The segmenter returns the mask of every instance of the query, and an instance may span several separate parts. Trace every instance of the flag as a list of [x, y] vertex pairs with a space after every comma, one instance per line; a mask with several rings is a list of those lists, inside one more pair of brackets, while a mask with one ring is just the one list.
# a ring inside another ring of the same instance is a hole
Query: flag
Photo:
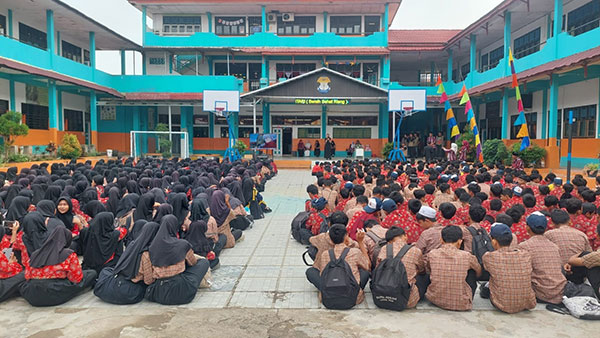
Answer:
[[510, 65], [512, 76], [512, 88], [514, 88], [517, 102], [517, 106], [519, 115], [514, 124], [514, 126], [520, 126], [519, 130], [517, 134], [517, 138], [522, 138], [520, 149], [522, 151], [530, 146], [530, 139], [528, 131], [527, 123], [524, 112], [524, 108], [520, 91], [517, 78], [514, 64], [514, 60], [511, 49], [509, 47], [509, 56], [508, 60]]
[[479, 162], [483, 162], [482, 144], [481, 144], [479, 132], [476, 122], [476, 120], [470, 99], [465, 85], [463, 85], [462, 91], [458, 94], [462, 96], [460, 104], [461, 105], [465, 104], [465, 114], [467, 115], [467, 119], [470, 128], [474, 134], [476, 150], [476, 157]]
[[446, 119], [448, 122], [448, 126], [451, 130], [450, 134], [450, 138], [456, 137], [457, 139], [460, 134], [456, 119], [452, 109], [446, 93], [440, 76], [439, 76], [436, 83], [438, 87], [437, 93], [441, 94], [440, 103], [445, 103]]

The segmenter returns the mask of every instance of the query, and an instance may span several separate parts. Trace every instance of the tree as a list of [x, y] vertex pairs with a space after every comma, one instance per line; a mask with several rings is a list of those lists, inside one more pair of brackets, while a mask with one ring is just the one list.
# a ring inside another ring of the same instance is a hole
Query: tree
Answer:
[[[169, 138], [169, 134], [160, 134], [158, 135], [159, 143], [159, 150], [163, 158], [170, 158], [172, 155], [171, 151], [172, 149], [172, 142]], [[159, 131], [163, 132], [165, 131], [169, 131], [168, 125], [163, 123], [158, 123], [155, 129], [155, 131]]]
[[18, 112], [12, 111], [7, 111], [6, 113], [0, 116], [0, 136], [2, 136], [5, 144], [4, 148], [5, 152], [5, 156], [7, 156], [9, 148], [13, 145], [15, 141], [15, 137], [19, 136], [23, 136], [27, 135], [29, 131], [29, 127], [25, 124], [22, 123], [22, 114]]
[[66, 133], [63, 137], [62, 142], [59, 148], [58, 153], [61, 158], [70, 159], [77, 159], [82, 153], [82, 149], [78, 139], [77, 139], [76, 135]]

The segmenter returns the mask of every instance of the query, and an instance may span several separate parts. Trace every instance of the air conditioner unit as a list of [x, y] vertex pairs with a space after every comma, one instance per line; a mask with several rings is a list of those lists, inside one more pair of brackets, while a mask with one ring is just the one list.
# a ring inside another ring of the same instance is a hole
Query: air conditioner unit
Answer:
[[292, 13], [283, 13], [282, 16], [282, 21], [287, 22], [295, 21], [294, 20], [294, 14]]
[[275, 13], [269, 13], [267, 16], [268, 23], [269, 22], [276, 22], [277, 20], [277, 14]]

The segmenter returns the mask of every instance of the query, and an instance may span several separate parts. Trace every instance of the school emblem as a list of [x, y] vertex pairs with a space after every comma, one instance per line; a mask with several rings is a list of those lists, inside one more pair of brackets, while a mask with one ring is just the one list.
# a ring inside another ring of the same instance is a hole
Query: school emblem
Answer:
[[322, 76], [317, 79], [317, 81], [319, 84], [319, 85], [317, 89], [321, 94], [327, 94], [331, 89], [332, 88], [328, 85], [331, 81], [329, 77]]

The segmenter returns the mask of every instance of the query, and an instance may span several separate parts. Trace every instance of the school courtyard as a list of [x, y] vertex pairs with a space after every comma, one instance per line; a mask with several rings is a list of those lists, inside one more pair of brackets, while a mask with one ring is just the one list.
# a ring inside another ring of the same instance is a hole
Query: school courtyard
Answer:
[[393, 312], [376, 308], [367, 287], [366, 301], [352, 310], [344, 311], [328, 311], [319, 303], [316, 289], [304, 278], [306, 267], [301, 257], [305, 247], [290, 238], [290, 224], [293, 217], [303, 208], [306, 186], [314, 181], [308, 170], [282, 170], [274, 179], [268, 182], [264, 197], [273, 211], [245, 232], [245, 239], [232, 250], [225, 250], [221, 256], [221, 268], [212, 273], [213, 284], [210, 289], [201, 289], [192, 303], [181, 306], [166, 306], [146, 301], [130, 306], [120, 306], [104, 303], [89, 291], [62, 305], [50, 308], [33, 308], [22, 297], [0, 304], [0, 337], [149, 337], [369, 337], [447, 337], [560, 337], [594, 337], [598, 328], [596, 323], [550, 312], [540, 304], [534, 310], [508, 315], [494, 309], [488, 300], [475, 296], [472, 312], [453, 312], [442, 310], [426, 302], [419, 303], [416, 309], [399, 312]]

